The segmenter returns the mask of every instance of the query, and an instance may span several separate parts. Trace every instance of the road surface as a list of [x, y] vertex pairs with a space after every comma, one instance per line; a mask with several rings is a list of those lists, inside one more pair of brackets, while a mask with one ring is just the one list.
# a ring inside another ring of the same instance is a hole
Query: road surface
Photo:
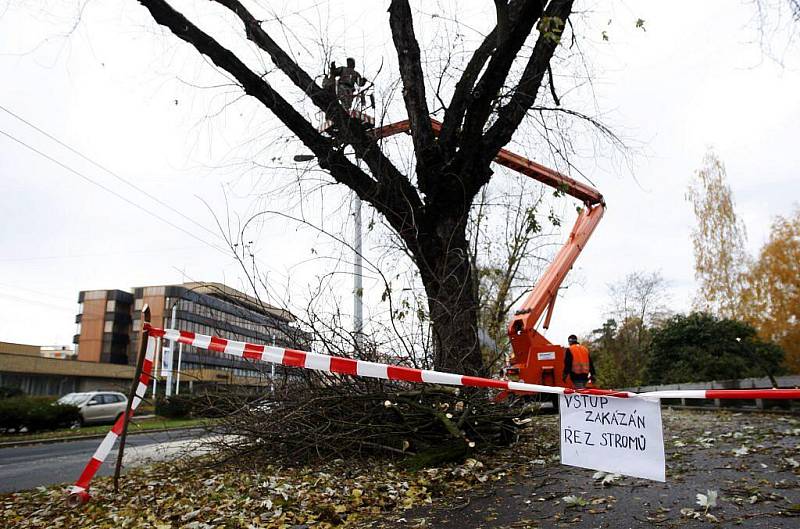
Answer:
[[[71, 484], [77, 479], [102, 439], [87, 439], [0, 449], [0, 494], [60, 483]], [[198, 438], [204, 431], [195, 429], [130, 435], [127, 440], [123, 464], [128, 468], [157, 460], [163, 460], [189, 454], [197, 455], [203, 451], [202, 442]], [[98, 476], [112, 475], [117, 457], [116, 445], [99, 471]]]

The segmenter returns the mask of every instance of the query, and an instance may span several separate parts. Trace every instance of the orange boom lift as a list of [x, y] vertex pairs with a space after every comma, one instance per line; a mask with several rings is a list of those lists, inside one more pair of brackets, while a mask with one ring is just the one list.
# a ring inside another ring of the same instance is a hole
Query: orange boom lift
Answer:
[[[605, 211], [605, 203], [602, 195], [598, 190], [551, 169], [501, 148], [494, 162], [523, 174], [580, 200], [583, 205], [573, 228], [566, 242], [511, 320], [508, 329], [512, 350], [510, 364], [505, 370], [507, 376], [512, 379], [534, 384], [571, 387], [571, 381], [561, 382], [564, 362], [564, 347], [550, 342], [536, 329], [543, 316], [542, 327], [548, 329], [559, 288], [597, 226]], [[372, 134], [379, 139], [410, 131], [410, 122], [406, 120], [373, 129]], [[431, 122], [434, 133], [438, 134], [442, 124], [432, 118]]]

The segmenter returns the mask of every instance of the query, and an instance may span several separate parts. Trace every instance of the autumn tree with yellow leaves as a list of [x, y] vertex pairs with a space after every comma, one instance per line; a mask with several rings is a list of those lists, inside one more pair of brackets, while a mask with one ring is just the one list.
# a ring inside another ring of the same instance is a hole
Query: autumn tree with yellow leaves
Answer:
[[712, 150], [704, 156], [703, 166], [696, 174], [688, 189], [687, 198], [692, 204], [697, 223], [692, 235], [695, 258], [695, 276], [699, 287], [694, 303], [695, 309], [728, 318], [733, 318], [741, 314], [741, 304], [749, 258], [745, 249], [746, 233], [743, 223], [736, 215], [732, 193], [727, 181], [726, 171], [722, 162]]
[[793, 372], [800, 372], [800, 274], [798, 270], [800, 263], [800, 206], [792, 216], [778, 216], [772, 226], [768, 242], [763, 246], [757, 259], [752, 265], [746, 276], [746, 285], [742, 295], [743, 317], [757, 328], [762, 336], [778, 344], [786, 353], [785, 364]]
[[694, 304], [696, 309], [725, 318], [742, 320], [754, 326], [763, 339], [776, 343], [786, 352], [785, 365], [791, 372], [800, 372], [800, 275], [797, 270], [800, 259], [800, 207], [789, 217], [778, 216], [773, 223], [769, 239], [755, 260], [745, 250], [746, 235], [744, 225], [736, 214], [732, 192], [727, 182], [726, 170], [722, 162], [714, 152], [709, 151], [704, 158], [703, 166], [696, 174], [689, 187], [687, 198], [692, 204], [697, 223], [692, 235], [695, 257], [695, 277], [699, 285]]

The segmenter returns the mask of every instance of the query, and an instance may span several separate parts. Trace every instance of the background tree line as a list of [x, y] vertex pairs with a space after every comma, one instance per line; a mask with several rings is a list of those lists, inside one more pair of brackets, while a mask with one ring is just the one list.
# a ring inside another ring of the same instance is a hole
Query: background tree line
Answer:
[[800, 276], [797, 269], [800, 258], [800, 207], [791, 216], [775, 216], [768, 239], [755, 257], [746, 250], [746, 230], [736, 212], [724, 165], [713, 152], [709, 152], [688, 188], [687, 199], [692, 205], [698, 223], [692, 233], [698, 287], [691, 314], [671, 314], [668, 308], [668, 286], [660, 273], [634, 272], [609, 287], [610, 305], [605, 323], [584, 339], [591, 346], [599, 372], [599, 383], [605, 387], [619, 387], [766, 376], [800, 372]]

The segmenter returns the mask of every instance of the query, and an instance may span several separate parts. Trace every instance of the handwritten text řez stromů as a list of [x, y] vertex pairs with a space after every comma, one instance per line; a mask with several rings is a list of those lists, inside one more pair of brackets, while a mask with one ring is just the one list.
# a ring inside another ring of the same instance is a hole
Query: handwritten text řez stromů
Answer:
[[[640, 451], [645, 451], [647, 443], [645, 435], [629, 435], [607, 432], [600, 434], [599, 442], [599, 446]], [[578, 445], [597, 446], [597, 438], [590, 432], [568, 428], [563, 429], [564, 437], [564, 441], [569, 444]]]

